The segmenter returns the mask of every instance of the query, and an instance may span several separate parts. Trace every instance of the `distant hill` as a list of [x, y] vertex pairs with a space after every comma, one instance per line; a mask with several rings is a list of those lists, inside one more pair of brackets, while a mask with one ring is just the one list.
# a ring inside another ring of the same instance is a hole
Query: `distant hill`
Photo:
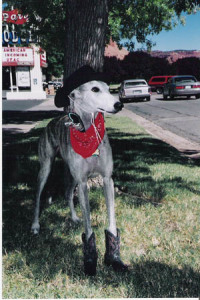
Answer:
[[170, 64], [177, 61], [179, 59], [191, 57], [195, 57], [200, 58], [200, 50], [176, 50], [172, 51], [154, 51], [150, 52], [150, 54], [153, 58], [154, 57], [166, 58]]
[[[191, 57], [195, 57], [200, 58], [200, 50], [180, 50], [166, 51], [162, 51], [156, 50], [158, 51], [151, 51], [149, 54], [153, 57], [155, 57], [166, 58], [170, 64], [177, 61], [179, 59]], [[125, 56], [129, 54], [129, 51], [124, 48], [120, 49], [118, 47], [116, 42], [114, 42], [111, 40], [109, 44], [105, 47], [105, 56], [108, 57], [115, 57], [120, 60], [123, 60]]]
[[107, 57], [115, 57], [120, 60], [123, 60], [125, 56], [129, 54], [129, 51], [124, 48], [120, 49], [118, 47], [117, 43], [112, 41], [112, 39], [109, 44], [105, 46], [105, 51], [104, 55]]

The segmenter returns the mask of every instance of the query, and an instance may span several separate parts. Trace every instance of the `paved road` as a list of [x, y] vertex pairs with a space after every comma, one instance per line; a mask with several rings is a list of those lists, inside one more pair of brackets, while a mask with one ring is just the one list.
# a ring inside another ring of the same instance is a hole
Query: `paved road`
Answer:
[[189, 140], [200, 144], [200, 99], [196, 100], [193, 96], [191, 99], [187, 100], [183, 98], [171, 101], [172, 100], [163, 101], [162, 96], [155, 94], [153, 94], [150, 102], [145, 102], [125, 103], [125, 108], [146, 119], [165, 129], [166, 129], [182, 137]]

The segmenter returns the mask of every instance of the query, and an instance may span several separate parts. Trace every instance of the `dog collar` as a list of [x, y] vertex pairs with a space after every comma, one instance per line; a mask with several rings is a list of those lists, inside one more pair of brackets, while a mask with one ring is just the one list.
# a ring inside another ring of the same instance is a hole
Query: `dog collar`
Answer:
[[76, 128], [78, 130], [82, 132], [85, 131], [84, 125], [82, 121], [78, 115], [78, 114], [71, 112], [69, 113], [68, 114], [68, 119], [66, 123], [65, 121], [65, 126], [72, 126]]
[[98, 113], [97, 117], [95, 118], [94, 123], [89, 128], [89, 129], [84, 132], [80, 132], [80, 131], [71, 126], [70, 129], [70, 139], [73, 150], [84, 158], [87, 158], [92, 156], [93, 155], [98, 155], [98, 147], [101, 142], [103, 138], [105, 133], [105, 129], [104, 118], [102, 113]]

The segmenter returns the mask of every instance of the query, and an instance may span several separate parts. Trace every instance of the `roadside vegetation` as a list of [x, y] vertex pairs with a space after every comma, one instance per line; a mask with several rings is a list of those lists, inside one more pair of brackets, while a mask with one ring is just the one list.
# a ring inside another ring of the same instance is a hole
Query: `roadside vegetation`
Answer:
[[[96, 236], [98, 252], [98, 259], [97, 276], [89, 278], [85, 276], [83, 270], [82, 248], [81, 235], [83, 231], [82, 225], [75, 225], [70, 221], [69, 209], [63, 198], [63, 177], [61, 160], [57, 158], [56, 165], [55, 183], [56, 187], [54, 200], [52, 206], [46, 203], [44, 194], [43, 208], [40, 219], [41, 225], [41, 231], [39, 236], [31, 236], [30, 231], [33, 213], [36, 182], [39, 165], [37, 157], [37, 146], [38, 138], [48, 120], [43, 121], [29, 133], [14, 135], [5, 147], [3, 157], [3, 188], [3, 298], [95, 298], [176, 297], [198, 297], [200, 293], [200, 262], [199, 258], [200, 240], [199, 216], [200, 212], [200, 181], [199, 162], [183, 157], [173, 148], [161, 141], [151, 136], [127, 118], [115, 116], [106, 118], [106, 124], [114, 156], [114, 172], [113, 176], [116, 192], [116, 209], [117, 225], [121, 232], [121, 254], [123, 261], [129, 265], [129, 272], [125, 274], [119, 274], [103, 264], [103, 258], [105, 250], [104, 230], [107, 225], [106, 207], [102, 189], [92, 188], [89, 195], [91, 206], [92, 223]], [[77, 199], [75, 197], [76, 209], [81, 217], [81, 212]]]

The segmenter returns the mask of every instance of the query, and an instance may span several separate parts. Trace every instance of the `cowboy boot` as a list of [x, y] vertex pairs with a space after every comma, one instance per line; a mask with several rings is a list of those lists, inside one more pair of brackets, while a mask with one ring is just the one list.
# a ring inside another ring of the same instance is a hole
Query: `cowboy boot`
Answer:
[[82, 235], [83, 246], [84, 260], [84, 271], [86, 275], [92, 276], [96, 275], [97, 257], [98, 257], [96, 249], [95, 235], [93, 231], [88, 241], [86, 240], [86, 236], [84, 232]]
[[117, 236], [113, 235], [112, 233], [107, 230], [105, 230], [106, 242], [106, 252], [104, 258], [104, 263], [109, 266], [111, 265], [115, 271], [126, 271], [128, 268], [128, 266], [121, 261], [120, 256], [120, 232], [118, 228], [117, 230]]

